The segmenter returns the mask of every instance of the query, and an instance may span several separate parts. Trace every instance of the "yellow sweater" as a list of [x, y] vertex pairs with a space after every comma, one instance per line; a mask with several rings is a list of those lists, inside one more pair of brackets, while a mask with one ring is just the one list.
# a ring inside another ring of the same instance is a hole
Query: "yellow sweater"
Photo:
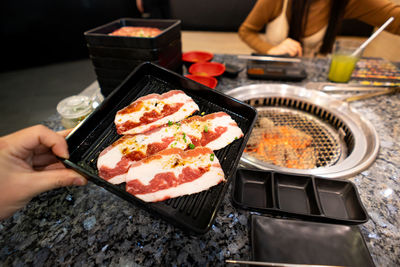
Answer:
[[[262, 40], [259, 35], [259, 31], [267, 24], [278, 16], [282, 12], [283, 0], [258, 0], [246, 19], [239, 28], [239, 36], [244, 42], [259, 53], [266, 53], [273, 45]], [[388, 0], [350, 0], [346, 8], [344, 16], [345, 19], [357, 19], [370, 25], [378, 27], [382, 25], [389, 17], [393, 16], [396, 19], [385, 29], [389, 32], [400, 35], [400, 6]], [[312, 35], [322, 29], [329, 22], [329, 16], [330, 2], [326, 0], [316, 0], [311, 4], [306, 24], [305, 37]], [[291, 0], [289, 0], [287, 12], [287, 18], [290, 18], [291, 10]]]

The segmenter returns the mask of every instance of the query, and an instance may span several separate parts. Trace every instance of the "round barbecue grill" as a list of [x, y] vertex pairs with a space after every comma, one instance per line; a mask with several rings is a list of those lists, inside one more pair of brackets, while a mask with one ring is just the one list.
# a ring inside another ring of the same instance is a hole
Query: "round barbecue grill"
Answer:
[[[376, 158], [379, 148], [379, 141], [377, 133], [372, 124], [350, 108], [348, 104], [319, 91], [311, 90], [300, 87], [281, 84], [255, 84], [237, 88], [227, 92], [227, 94], [251, 105], [258, 110], [258, 120], [249, 139], [246, 149], [241, 159], [240, 165], [244, 167], [253, 167], [268, 170], [274, 170], [297, 174], [315, 175], [327, 178], [349, 178], [369, 167]], [[278, 129], [298, 133], [293, 136], [289, 136], [288, 140], [283, 139], [271, 140], [274, 135], [272, 133]], [[259, 143], [268, 142], [268, 150], [273, 153], [273, 159], [260, 154]], [[280, 162], [291, 162], [290, 158], [305, 162], [304, 166], [298, 163], [290, 165], [280, 164]], [[288, 146], [281, 143], [291, 143], [297, 145], [294, 153], [287, 149]]]

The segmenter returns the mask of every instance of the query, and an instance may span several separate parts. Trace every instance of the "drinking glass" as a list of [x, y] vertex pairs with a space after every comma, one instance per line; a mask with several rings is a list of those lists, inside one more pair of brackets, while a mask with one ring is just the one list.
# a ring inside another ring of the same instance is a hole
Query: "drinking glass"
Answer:
[[362, 51], [356, 55], [351, 55], [358, 47], [358, 45], [350, 43], [344, 44], [337, 44], [332, 55], [331, 60], [330, 71], [329, 69], [328, 79], [333, 82], [345, 83], [349, 81], [356, 64], [360, 57], [362, 53]]

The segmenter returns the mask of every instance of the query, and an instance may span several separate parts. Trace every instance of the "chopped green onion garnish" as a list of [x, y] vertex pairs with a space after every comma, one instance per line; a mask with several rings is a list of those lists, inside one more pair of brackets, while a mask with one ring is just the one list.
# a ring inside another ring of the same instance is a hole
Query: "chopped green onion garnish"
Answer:
[[194, 149], [195, 147], [195, 145], [191, 143], [190, 142], [189, 147], [190, 149]]
[[213, 161], [215, 156], [216, 155], [212, 154], [210, 156], [210, 161]]
[[235, 140], [238, 140], [238, 137], [235, 137]]
[[206, 124], [204, 127], [204, 132], [208, 133], [206, 132], [208, 132], [208, 128]]
[[186, 138], [186, 134], [184, 132], [183, 135], [183, 139], [185, 143], [187, 142]]
[[168, 121], [168, 126], [172, 126], [173, 122], [172, 121]]

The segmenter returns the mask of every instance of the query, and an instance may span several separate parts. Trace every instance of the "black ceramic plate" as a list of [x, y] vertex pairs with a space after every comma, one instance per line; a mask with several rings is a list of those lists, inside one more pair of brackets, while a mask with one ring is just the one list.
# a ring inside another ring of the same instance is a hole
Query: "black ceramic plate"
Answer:
[[301, 175], [294, 175], [269, 171], [263, 171], [244, 169], [238, 169], [232, 189], [232, 200], [235, 205], [242, 208], [269, 214], [293, 217], [324, 222], [330, 222], [346, 224], [356, 224], [365, 223], [368, 219], [367, 213], [360, 200], [358, 193], [354, 184], [347, 180], [326, 179], [317, 177]]
[[[144, 63], [134, 70], [104, 101], [67, 139], [70, 154], [70, 158], [64, 161], [65, 164], [80, 172], [91, 181], [130, 202], [141, 207], [186, 230], [197, 233], [203, 233], [209, 230], [216, 216], [217, 211], [232, 178], [257, 116], [257, 111], [252, 107], [215, 90], [209, 88], [168, 70], [150, 63]], [[222, 149], [215, 151], [215, 154], [219, 160], [227, 181], [200, 193], [167, 200], [162, 202], [150, 203], [143, 202], [125, 191], [124, 185], [113, 185], [98, 177], [97, 160], [100, 152], [120, 137], [117, 133], [114, 124], [114, 120], [116, 112], [140, 97], [152, 93], [163, 93], [174, 89], [182, 90], [196, 102], [200, 108], [200, 112], [210, 113], [221, 111], [228, 113], [237, 123], [244, 133], [244, 137], [239, 139]]]
[[253, 261], [259, 261], [279, 263], [302, 264], [327, 265], [361, 267], [375, 266], [367, 248], [358, 226], [328, 224], [295, 220], [276, 219], [263, 216], [252, 215], [251, 220], [251, 237]]

